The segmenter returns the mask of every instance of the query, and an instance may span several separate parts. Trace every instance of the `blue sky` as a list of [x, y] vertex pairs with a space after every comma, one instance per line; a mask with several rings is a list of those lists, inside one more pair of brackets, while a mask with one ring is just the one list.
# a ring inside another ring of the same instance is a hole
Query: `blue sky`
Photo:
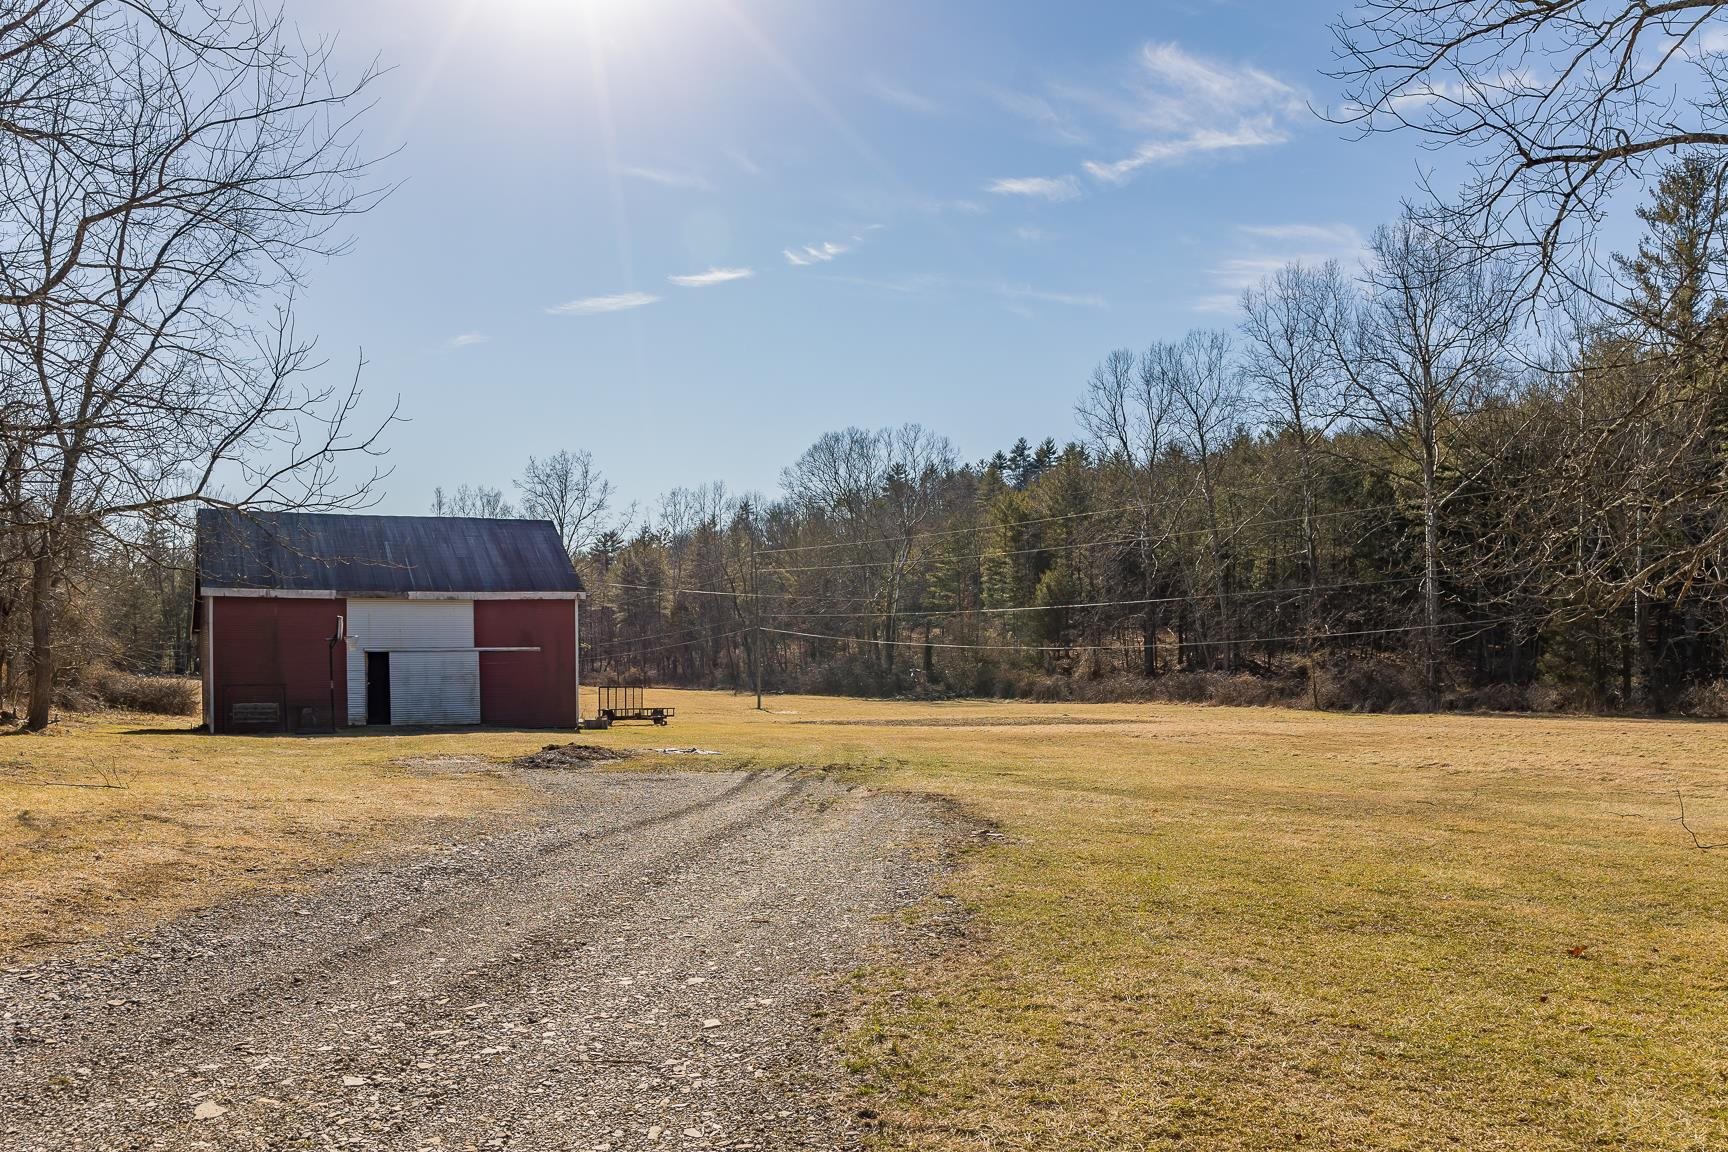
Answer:
[[435, 484], [506, 486], [528, 455], [587, 448], [627, 500], [647, 506], [666, 488], [721, 479], [735, 490], [775, 491], [779, 470], [825, 429], [917, 421], [950, 437], [965, 458], [982, 457], [1020, 436], [1073, 435], [1072, 406], [1088, 370], [1110, 348], [1178, 335], [1195, 324], [1234, 324], [1233, 301], [1244, 285], [1286, 258], [1349, 257], [1434, 159], [1406, 137], [1357, 141], [1307, 110], [1337, 99], [1326, 26], [1337, 2], [1052, 3], [751, 0], [297, 0], [289, 13], [308, 33], [337, 33], [350, 72], [373, 53], [391, 70], [376, 86], [365, 138], [397, 192], [353, 227], [353, 252], [311, 269], [300, 312], [337, 370], [363, 346], [373, 407], [400, 393], [406, 423], [393, 428], [382, 511], [424, 512]]

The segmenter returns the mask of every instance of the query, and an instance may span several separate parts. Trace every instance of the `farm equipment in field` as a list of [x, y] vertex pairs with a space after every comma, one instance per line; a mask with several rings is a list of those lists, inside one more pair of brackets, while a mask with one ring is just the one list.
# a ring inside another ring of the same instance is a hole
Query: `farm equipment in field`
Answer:
[[602, 686], [598, 689], [599, 699], [596, 719], [585, 726], [601, 729], [609, 728], [614, 722], [633, 721], [645, 721], [664, 726], [675, 713], [675, 708], [664, 706], [649, 706], [644, 703], [644, 687], [632, 685], [628, 686]]

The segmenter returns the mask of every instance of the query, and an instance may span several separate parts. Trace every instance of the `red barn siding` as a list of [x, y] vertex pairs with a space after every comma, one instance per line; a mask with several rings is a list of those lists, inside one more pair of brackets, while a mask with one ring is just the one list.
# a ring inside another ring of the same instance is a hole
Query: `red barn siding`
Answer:
[[483, 724], [504, 726], [574, 728], [577, 718], [575, 695], [575, 602], [570, 600], [478, 600], [473, 607], [476, 647], [539, 647], [537, 652], [480, 652], [481, 718]]
[[[345, 611], [345, 600], [335, 599], [291, 598], [214, 598], [212, 620], [205, 622], [213, 657], [206, 671], [215, 706], [215, 730], [227, 728], [227, 702], [234, 692], [250, 686], [281, 685], [289, 727], [297, 727], [302, 708], [314, 709], [317, 725], [328, 727], [330, 712], [330, 638], [336, 633], [337, 617]], [[345, 699], [345, 660], [337, 653], [335, 668], [338, 721], [345, 723], [342, 704]]]

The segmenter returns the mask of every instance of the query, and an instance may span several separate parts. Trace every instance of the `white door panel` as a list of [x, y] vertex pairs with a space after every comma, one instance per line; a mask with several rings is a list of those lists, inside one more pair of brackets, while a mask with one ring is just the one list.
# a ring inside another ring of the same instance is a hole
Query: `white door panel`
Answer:
[[391, 724], [476, 724], [480, 723], [479, 653], [471, 650], [448, 652], [420, 651], [393, 652], [390, 658]]
[[[366, 724], [366, 651], [391, 651], [392, 722], [397, 723], [478, 723], [478, 656], [470, 651], [475, 702], [472, 719], [430, 720], [408, 718], [419, 714], [418, 705], [410, 705], [410, 713], [398, 712], [398, 684], [407, 684], [406, 673], [398, 671], [416, 651], [447, 649], [474, 649], [473, 601], [349, 598], [347, 602], [346, 632], [350, 642], [346, 653], [349, 723]], [[440, 669], [434, 675], [443, 676], [447, 673]]]

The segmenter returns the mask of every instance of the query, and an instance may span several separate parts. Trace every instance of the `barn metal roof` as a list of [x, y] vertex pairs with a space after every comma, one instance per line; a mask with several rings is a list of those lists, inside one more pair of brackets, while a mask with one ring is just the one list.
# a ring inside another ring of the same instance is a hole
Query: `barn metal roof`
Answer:
[[345, 515], [291, 512], [239, 512], [227, 509], [199, 509], [196, 522], [198, 579], [201, 587], [387, 595], [453, 592], [493, 593], [578, 592], [584, 588], [551, 521], [428, 516]]

